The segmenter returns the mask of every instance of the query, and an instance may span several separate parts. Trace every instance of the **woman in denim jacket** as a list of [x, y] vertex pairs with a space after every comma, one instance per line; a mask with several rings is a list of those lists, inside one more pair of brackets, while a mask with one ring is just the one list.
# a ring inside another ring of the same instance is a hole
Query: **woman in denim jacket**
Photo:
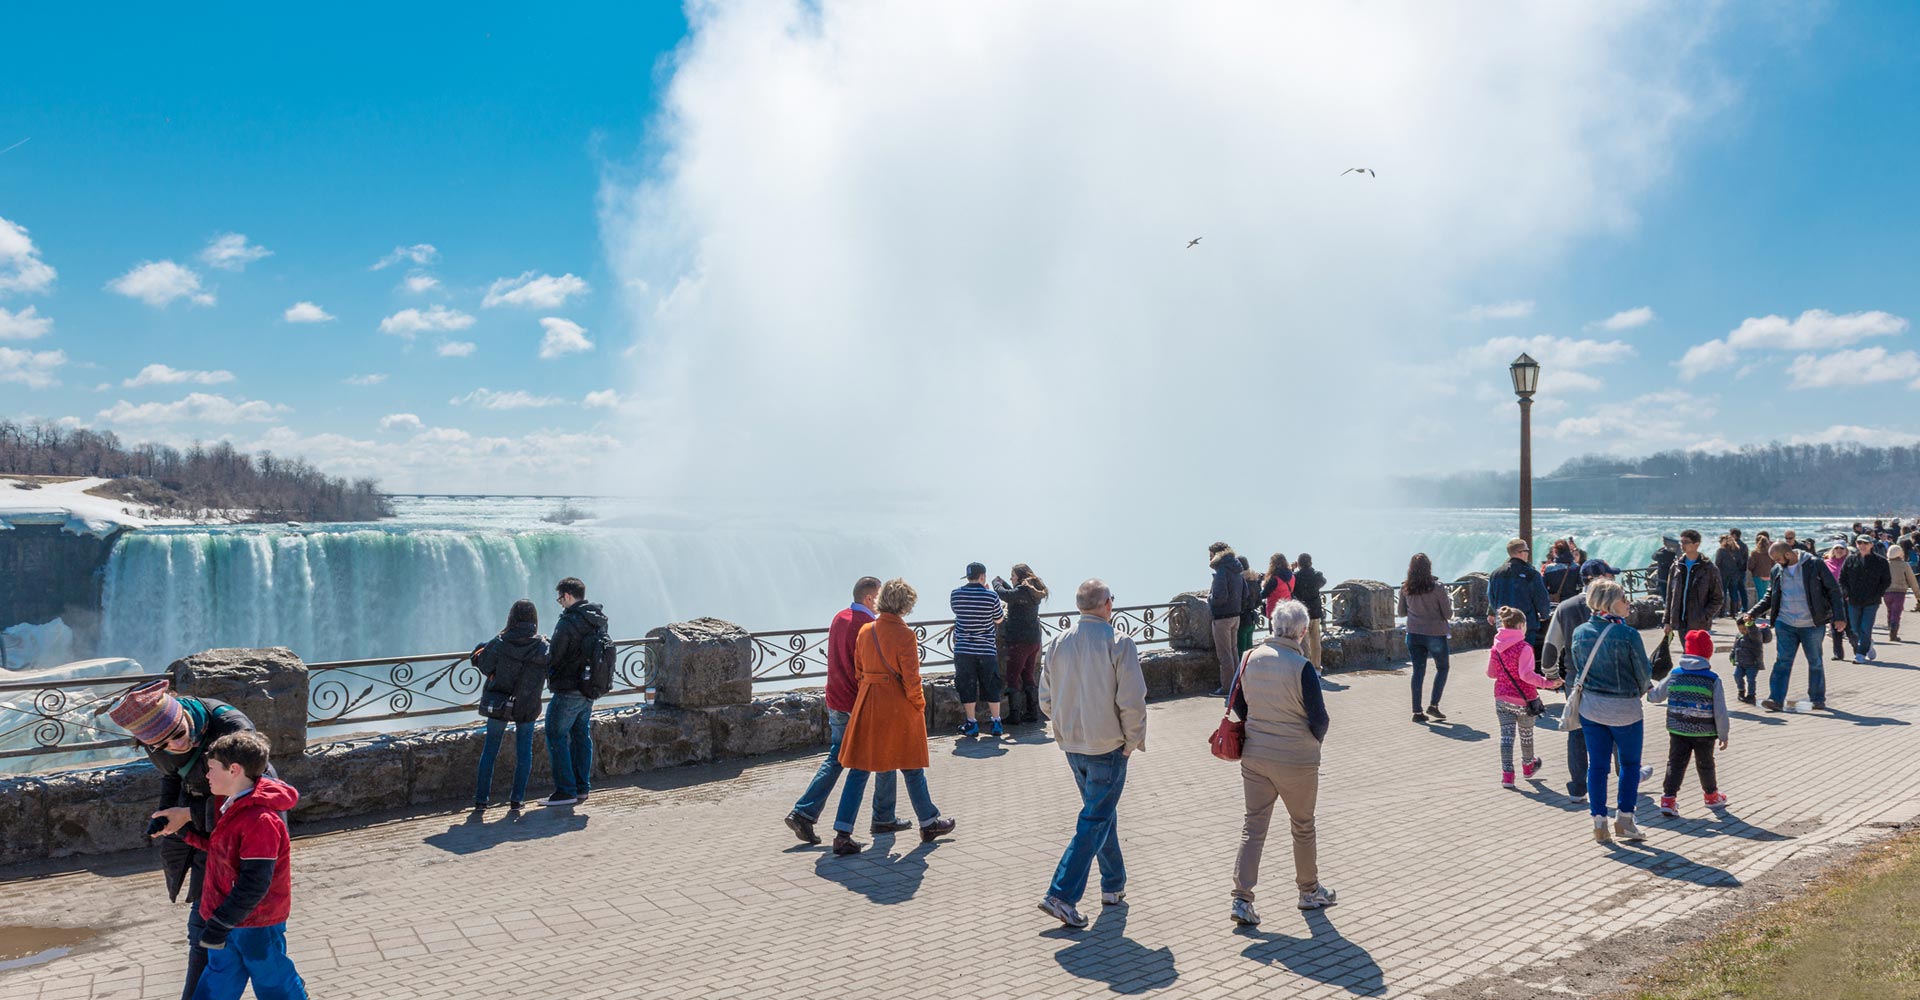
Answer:
[[1639, 633], [1624, 621], [1631, 608], [1624, 590], [1617, 584], [1600, 580], [1588, 588], [1588, 600], [1595, 616], [1576, 630], [1570, 643], [1570, 668], [1575, 679], [1569, 690], [1580, 689], [1579, 721], [1588, 753], [1589, 803], [1595, 841], [1609, 842], [1606, 812], [1607, 771], [1618, 755], [1619, 788], [1613, 833], [1625, 841], [1645, 840], [1633, 819], [1640, 781], [1644, 726], [1642, 698], [1652, 686], [1650, 662]]

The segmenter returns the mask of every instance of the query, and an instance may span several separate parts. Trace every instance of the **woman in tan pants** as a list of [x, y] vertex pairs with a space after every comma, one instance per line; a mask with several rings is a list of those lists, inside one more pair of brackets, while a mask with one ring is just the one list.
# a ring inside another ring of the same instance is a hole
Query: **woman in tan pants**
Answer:
[[1316, 910], [1335, 903], [1335, 891], [1319, 883], [1314, 822], [1322, 741], [1329, 725], [1317, 672], [1300, 650], [1301, 639], [1309, 627], [1309, 613], [1299, 601], [1287, 600], [1276, 605], [1272, 615], [1273, 635], [1250, 652], [1241, 666], [1231, 698], [1232, 711], [1247, 723], [1241, 762], [1246, 811], [1234, 878], [1231, 917], [1237, 923], [1250, 926], [1261, 921], [1253, 905], [1260, 862], [1276, 801], [1284, 807], [1289, 818], [1299, 909]]

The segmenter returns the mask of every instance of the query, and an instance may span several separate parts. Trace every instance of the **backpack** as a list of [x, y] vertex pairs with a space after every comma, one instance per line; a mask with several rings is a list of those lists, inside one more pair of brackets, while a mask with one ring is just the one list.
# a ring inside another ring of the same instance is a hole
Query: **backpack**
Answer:
[[579, 683], [579, 692], [588, 699], [597, 699], [612, 691], [617, 650], [607, 630], [603, 627], [585, 640], [583, 650], [585, 658]]

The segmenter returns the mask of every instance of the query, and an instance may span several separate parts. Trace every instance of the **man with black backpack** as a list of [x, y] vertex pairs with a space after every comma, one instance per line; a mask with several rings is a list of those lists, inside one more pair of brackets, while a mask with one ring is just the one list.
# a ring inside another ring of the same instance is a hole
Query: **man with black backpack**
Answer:
[[552, 632], [548, 686], [553, 695], [547, 710], [545, 734], [556, 791], [541, 804], [548, 806], [567, 806], [586, 801], [590, 792], [593, 757], [591, 718], [594, 701], [611, 690], [614, 647], [607, 629], [608, 620], [599, 604], [586, 602], [586, 588], [580, 579], [569, 577], [556, 584], [557, 601], [563, 610]]

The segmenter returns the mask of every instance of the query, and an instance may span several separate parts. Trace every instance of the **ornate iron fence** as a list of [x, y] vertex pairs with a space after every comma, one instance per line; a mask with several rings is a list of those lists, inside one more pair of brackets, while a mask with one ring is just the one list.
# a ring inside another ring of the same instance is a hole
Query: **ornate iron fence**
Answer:
[[130, 689], [169, 675], [157, 674], [125, 674], [101, 677], [0, 683], [0, 748], [0, 759], [73, 753], [135, 746], [133, 739], [101, 717]]
[[[470, 652], [327, 662], [309, 664], [309, 728], [350, 726], [476, 710], [484, 676], [472, 662]], [[614, 641], [620, 652], [615, 665], [614, 687], [607, 697], [647, 696], [654, 686], [654, 661], [659, 639], [644, 638]]]

